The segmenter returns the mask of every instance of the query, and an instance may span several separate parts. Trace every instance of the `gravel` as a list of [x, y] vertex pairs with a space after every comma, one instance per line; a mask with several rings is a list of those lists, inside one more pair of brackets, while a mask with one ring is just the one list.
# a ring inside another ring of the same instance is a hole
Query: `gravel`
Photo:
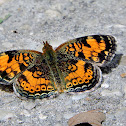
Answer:
[[77, 113], [95, 109], [99, 109], [103, 111], [106, 115], [106, 119], [102, 126], [126, 126], [126, 84], [126, 77], [121, 77], [120, 75], [126, 72], [126, 30], [126, 0], [108, 0], [104, 1], [98, 0], [56, 0], [0, 0], [0, 18], [4, 19], [6, 15], [10, 14], [11, 16], [0, 24], [0, 51], [12, 50], [17, 49], [33, 49], [41, 52], [43, 45], [43, 41], [47, 41], [55, 48], [67, 40], [83, 36], [95, 34], [107, 34], [112, 35], [116, 38], [117, 42], [117, 49], [116, 53], [120, 60], [120, 63], [113, 67], [110, 72], [102, 74], [104, 81], [98, 89], [93, 92], [89, 93], [77, 94], [69, 95], [64, 93], [53, 99], [22, 100], [17, 97], [16, 96], [13, 91], [5, 90], [0, 85], [0, 125], [3, 126], [20, 126], [18, 125], [25, 126], [66, 126], [69, 119]]

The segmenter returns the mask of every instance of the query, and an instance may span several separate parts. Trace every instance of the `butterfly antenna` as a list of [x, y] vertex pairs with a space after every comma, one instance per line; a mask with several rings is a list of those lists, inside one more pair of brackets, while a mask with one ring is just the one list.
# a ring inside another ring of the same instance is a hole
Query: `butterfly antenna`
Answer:
[[45, 45], [46, 44], [43, 40], [43, 44]]

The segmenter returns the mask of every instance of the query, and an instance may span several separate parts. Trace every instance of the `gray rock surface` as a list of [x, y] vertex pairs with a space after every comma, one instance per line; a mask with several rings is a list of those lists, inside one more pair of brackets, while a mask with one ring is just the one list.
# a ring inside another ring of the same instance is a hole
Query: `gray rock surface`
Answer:
[[[126, 0], [107, 0], [105, 1], [99, 0], [37, 0], [0, 0], [0, 18], [3, 18], [10, 13], [11, 17], [4, 21], [0, 25], [0, 52], [8, 50], [21, 49], [32, 49], [36, 50], [41, 51], [42, 46], [42, 42], [47, 40], [54, 48], [58, 46], [62, 43], [70, 39], [88, 35], [97, 34], [107, 34], [112, 35], [116, 38], [117, 42], [117, 49], [116, 54], [121, 54], [126, 55]], [[17, 97], [14, 93], [10, 91], [0, 90], [0, 125], [3, 126], [20, 126], [67, 126], [67, 122], [69, 118], [80, 112], [89, 110], [98, 109], [102, 110], [106, 115], [106, 119], [102, 126], [125, 126], [126, 124], [126, 77], [122, 78], [120, 75], [123, 73], [126, 73], [126, 61], [124, 64], [125, 57], [117, 67], [112, 69], [112, 71], [107, 74], [103, 75], [104, 80], [100, 88], [99, 88], [93, 92], [84, 94], [85, 95], [79, 94], [69, 95], [64, 93], [60, 95], [56, 98], [51, 99], [35, 100], [22, 100]]]

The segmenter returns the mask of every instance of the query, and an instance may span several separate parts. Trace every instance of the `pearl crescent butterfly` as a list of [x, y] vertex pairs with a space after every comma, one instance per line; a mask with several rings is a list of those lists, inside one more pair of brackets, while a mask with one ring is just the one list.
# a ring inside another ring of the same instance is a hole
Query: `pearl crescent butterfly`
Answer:
[[13, 84], [13, 88], [16, 94], [23, 97], [36, 99], [37, 98], [41, 99], [47, 97], [56, 95], [57, 93], [66, 92], [79, 92], [92, 90], [100, 85], [102, 78], [101, 71], [99, 66], [103, 67], [111, 60], [116, 50], [116, 46], [114, 37], [107, 35], [94, 35], [90, 36], [86, 36], [79, 38], [74, 39], [62, 44], [57, 48], [54, 51], [52, 47], [48, 42], [44, 42], [43, 53], [37, 51], [31, 50], [18, 50], [8, 51], [0, 53], [0, 84]]

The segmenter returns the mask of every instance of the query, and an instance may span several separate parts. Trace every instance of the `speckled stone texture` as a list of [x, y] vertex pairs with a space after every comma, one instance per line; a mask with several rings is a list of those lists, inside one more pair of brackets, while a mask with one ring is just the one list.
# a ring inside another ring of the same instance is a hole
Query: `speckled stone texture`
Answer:
[[111, 71], [103, 74], [103, 82], [100, 88], [95, 91], [90, 93], [86, 93], [70, 95], [64, 93], [60, 95], [56, 98], [51, 99], [35, 100], [23, 100], [19, 99], [9, 87], [0, 86], [0, 126], [42, 126], [67, 126], [68, 119], [80, 112], [96, 109], [101, 109], [106, 115], [106, 119], [104, 123], [103, 121], [103, 126], [125, 126], [126, 124], [126, 77], [119, 76], [123, 73], [126, 73], [126, 33], [126, 0], [63, 0], [64, 1], [58, 0], [0, 0], [0, 18], [4, 18], [7, 14], [11, 14], [11, 17], [3, 22], [0, 26], [0, 51], [19, 49], [32, 49], [40, 51], [43, 45], [42, 43], [47, 40], [54, 48], [58, 46], [62, 43], [70, 39], [83, 36], [95, 34], [107, 34], [112, 35], [116, 38], [117, 42], [117, 49], [116, 53], [118, 57], [122, 54], [122, 59], [119, 65], [114, 65], [117, 67], [113, 67]]

